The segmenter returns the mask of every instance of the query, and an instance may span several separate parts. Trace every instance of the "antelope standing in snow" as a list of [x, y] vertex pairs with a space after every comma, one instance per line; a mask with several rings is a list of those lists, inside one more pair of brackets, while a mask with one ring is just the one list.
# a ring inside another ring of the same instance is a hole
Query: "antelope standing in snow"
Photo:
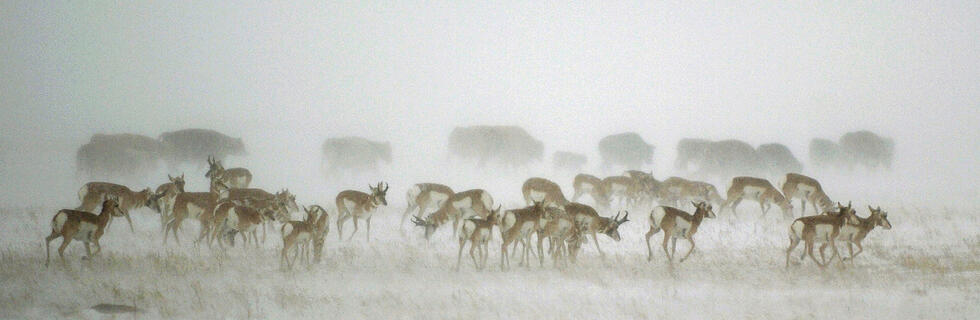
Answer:
[[[815, 263], [821, 268], [825, 268], [828, 263], [835, 257], [840, 257], [835, 242], [839, 236], [842, 228], [846, 224], [857, 224], [859, 223], [852, 208], [850, 202], [846, 207], [838, 203], [838, 211], [821, 215], [809, 216], [798, 218], [791, 224], [789, 231], [790, 246], [786, 251], [786, 267], [789, 268], [791, 251], [803, 240], [805, 244], [805, 250], [804, 254], [808, 254]], [[830, 245], [832, 249], [833, 255], [829, 261], [824, 260], [823, 251], [821, 251], [821, 259], [823, 262], [817, 260], [813, 254], [813, 247], [816, 242], [826, 243]]]
[[346, 190], [339, 193], [336, 198], [336, 205], [338, 209], [337, 230], [338, 235], [342, 240], [342, 228], [345, 221], [349, 219], [353, 219], [354, 229], [348, 240], [352, 239], [354, 235], [358, 230], [358, 219], [365, 219], [367, 226], [367, 231], [366, 240], [370, 241], [370, 232], [371, 218], [374, 212], [381, 206], [387, 206], [387, 202], [385, 196], [389, 187], [386, 183], [380, 182], [375, 186], [369, 186], [370, 194], [359, 191], [351, 190]]
[[233, 168], [225, 169], [220, 160], [217, 160], [209, 156], [208, 160], [209, 168], [204, 177], [211, 179], [220, 181], [231, 188], [248, 188], [252, 179], [252, 175], [249, 170], [242, 168]]
[[557, 184], [547, 179], [535, 177], [527, 179], [522, 186], [522, 193], [527, 205], [531, 205], [536, 202], [543, 202], [547, 206], [561, 207], [569, 202], [565, 197], [560, 188]]
[[73, 239], [83, 241], [88, 258], [92, 258], [94, 254], [90, 251], [90, 243], [96, 244], [96, 254], [100, 253], [102, 249], [99, 240], [103, 235], [107, 225], [113, 216], [123, 216], [124, 212], [120, 208], [118, 204], [119, 198], [111, 194], [102, 201], [102, 208], [99, 216], [88, 212], [66, 209], [59, 210], [52, 219], [51, 225], [52, 233], [45, 238], [46, 244], [46, 259], [45, 266], [49, 266], [50, 258], [50, 242], [56, 238], [62, 237], [63, 241], [58, 250], [61, 261], [65, 263], [64, 251]]
[[102, 203], [107, 195], [112, 195], [119, 199], [117, 203], [124, 214], [130, 227], [131, 232], [135, 232], [130, 218], [129, 211], [135, 209], [145, 206], [151, 195], [151, 190], [148, 188], [138, 192], [131, 191], [128, 187], [116, 184], [104, 182], [88, 182], [78, 191], [78, 195], [81, 205], [74, 210], [85, 212], [93, 212], [98, 205]]
[[[482, 218], [476, 217], [469, 218], [464, 220], [461, 231], [459, 235], [459, 248], [456, 268], [457, 272], [460, 268], [462, 253], [467, 242], [471, 242], [470, 254], [475, 266], [479, 270], [485, 268], [487, 264], [488, 253], [488, 244], [492, 237], [492, 229], [499, 221], [498, 217], [500, 210], [500, 205], [497, 209], [492, 209], [487, 216]], [[479, 262], [474, 252], [479, 249], [480, 257]]]
[[425, 239], [428, 240], [437, 228], [449, 220], [453, 219], [453, 236], [455, 236], [458, 228], [461, 221], [471, 217], [477, 216], [481, 218], [487, 217], [492, 209], [493, 200], [489, 193], [482, 189], [473, 189], [453, 194], [449, 199], [439, 201], [436, 205], [440, 208], [428, 216], [424, 220], [417, 216], [411, 220], [417, 225], [425, 228]]
[[730, 207], [734, 215], [737, 217], [737, 213], [736, 209], [740, 202], [745, 199], [749, 199], [759, 202], [764, 218], [773, 203], [779, 206], [784, 216], [789, 217], [793, 217], [793, 208], [789, 200], [782, 195], [768, 180], [751, 177], [736, 177], [732, 179], [732, 183], [727, 192], [727, 199], [722, 205], [718, 213], [723, 213], [724, 209]]
[[[891, 225], [887, 217], [888, 214], [879, 207], [875, 208], [868, 206], [870, 213], [869, 217], [865, 218], [855, 217], [858, 223], [856, 224], [846, 224], [842, 227], [838, 238], [847, 242], [850, 256], [842, 261], [850, 260], [853, 262], [854, 258], [863, 251], [862, 242], [870, 231], [879, 226], [886, 230], [891, 229]], [[827, 244], [821, 245], [821, 256], [823, 251]], [[853, 246], [857, 246], [858, 251], [854, 253]]]
[[587, 174], [579, 174], [575, 176], [573, 183], [574, 194], [571, 201], [576, 201], [584, 194], [588, 194], [596, 204], [597, 207], [604, 208], [609, 208], [611, 205], [611, 200], [603, 184], [601, 179], [595, 176]]
[[520, 265], [527, 264], [530, 247], [528, 244], [530, 235], [538, 230], [546, 222], [545, 207], [545, 202], [538, 201], [533, 203], [533, 205], [520, 209], [507, 210], [503, 215], [500, 226], [502, 240], [501, 261], [501, 269], [504, 270], [510, 265], [510, 258], [507, 253], [507, 246], [516, 241], [524, 242], [524, 248]]
[[670, 177], [662, 182], [659, 187], [658, 198], [664, 203], [677, 206], [683, 201], [706, 202], [713, 204], [720, 204], [724, 202], [717, 190], [714, 186], [708, 183], [699, 181], [693, 181], [678, 177]]
[[[290, 269], [297, 256], [302, 254], [307, 262], [309, 262], [309, 255], [308, 250], [310, 242], [313, 242], [313, 256], [315, 262], [319, 262], [321, 255], [325, 237], [329, 230], [328, 221], [328, 214], [321, 206], [315, 205], [307, 209], [303, 208], [307, 215], [303, 221], [289, 221], [282, 226], [281, 229], [284, 244], [281, 253], [280, 263]], [[296, 251], [292, 259], [288, 259], [288, 253], [291, 249]]]
[[177, 195], [174, 202], [173, 214], [171, 219], [167, 224], [164, 233], [164, 243], [166, 243], [168, 237], [168, 233], [172, 230], [177, 244], [179, 240], [178, 232], [184, 219], [195, 219], [199, 221], [201, 226], [199, 237], [195, 242], [196, 243], [205, 238], [210, 233], [210, 223], [212, 220], [212, 214], [219, 198], [219, 194], [229, 192], [228, 187], [219, 181], [213, 183], [209, 192], [184, 192]]
[[418, 209], [418, 213], [414, 216], [420, 217], [427, 213], [427, 208], [440, 208], [440, 204], [450, 198], [454, 193], [452, 189], [445, 185], [433, 183], [418, 183], [409, 188], [406, 195], [407, 200], [407, 204], [401, 220], [400, 228], [403, 228], [405, 220], [413, 210]]
[[816, 214], [823, 212], [829, 211], [833, 209], [834, 204], [824, 191], [820, 183], [815, 179], [804, 175], [793, 173], [787, 173], [782, 187], [782, 191], [785, 197], [790, 201], [796, 198], [801, 199], [801, 215], [805, 215], [806, 211], [806, 203], [809, 201], [812, 205]]
[[147, 201], [145, 205], [160, 214], [161, 222], [161, 231], [166, 227], [166, 223], [171, 219], [174, 202], [178, 194], [184, 192], [184, 188], [185, 184], [184, 175], [182, 175], [175, 177], [168, 175], [169, 182], [159, 185], [152, 196]]
[[637, 201], [641, 192], [639, 181], [627, 176], [610, 176], [602, 180], [603, 187], [610, 198], [616, 197], [618, 205], [634, 206]]
[[549, 241], [549, 248], [554, 266], [563, 265], [567, 265], [568, 257], [574, 258], [575, 252], [572, 250], [577, 250], [577, 246], [569, 246], [568, 242], [574, 242], [576, 245], [580, 239], [580, 233], [573, 216], [568, 214], [562, 209], [548, 207], [550, 219], [540, 229], [537, 234], [538, 240], [537, 246], [539, 255], [539, 262], [542, 267], [544, 262], [543, 247], [543, 242], [546, 237]]
[[577, 227], [583, 236], [590, 233], [600, 256], [605, 257], [604, 253], [600, 248], [598, 242], [597, 233], [603, 233], [617, 242], [622, 239], [618, 230], [619, 226], [628, 221], [628, 210], [620, 220], [619, 213], [614, 217], [602, 217], [590, 206], [578, 203], [569, 203], [564, 206], [565, 213], [573, 217]]
[[268, 205], [259, 201], [259, 206], [252, 200], [248, 198], [242, 200], [221, 200], [216, 206], [212, 214], [212, 229], [209, 243], [217, 238], [223, 251], [225, 239], [234, 246], [234, 235], [238, 233], [242, 235], [245, 245], [250, 238], [257, 248], [259, 243], [257, 231], [265, 221], [276, 220], [285, 221], [289, 219], [283, 219], [286, 210], [284, 202], [276, 200], [274, 205]]
[[[704, 202], [693, 203], [696, 212], [692, 215], [682, 210], [672, 207], [662, 206], [654, 208], [651, 212], [650, 217], [650, 230], [645, 234], [648, 251], [648, 261], [652, 261], [653, 257], [652, 248], [650, 242], [650, 238], [661, 230], [665, 231], [662, 246], [669, 263], [673, 262], [676, 251], [676, 242], [678, 238], [687, 240], [690, 244], [690, 249], [678, 262], [683, 262], [688, 258], [695, 248], [694, 236], [698, 230], [700, 225], [705, 217], [710, 218], [716, 218], [711, 205]], [[671, 240], [671, 248], [668, 252], [668, 241]]]

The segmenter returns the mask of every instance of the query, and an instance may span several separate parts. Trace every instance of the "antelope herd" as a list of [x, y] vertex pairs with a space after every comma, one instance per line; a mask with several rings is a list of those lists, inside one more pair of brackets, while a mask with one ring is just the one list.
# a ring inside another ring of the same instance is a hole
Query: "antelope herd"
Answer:
[[[792, 253], [802, 240], [805, 246], [801, 261], [808, 255], [822, 269], [836, 258], [841, 264], [863, 252], [862, 241], [874, 227], [891, 228], [886, 211], [868, 206], [870, 216], [860, 218], [851, 205], [834, 204], [817, 180], [800, 174], [787, 173], [780, 189], [764, 178], [744, 176], [733, 177], [724, 199], [714, 186], [705, 182], [673, 177], [660, 181], [650, 172], [631, 170], [620, 175], [602, 178], [587, 174], [578, 174], [571, 183], [574, 190], [571, 200], [567, 199], [559, 184], [545, 178], [531, 177], [523, 183], [520, 191], [526, 206], [504, 210], [484, 188], [457, 192], [442, 183], [419, 183], [408, 187], [401, 223], [411, 214], [411, 222], [422, 229], [427, 242], [441, 226], [452, 220], [452, 236], [458, 238], [457, 271], [461, 266], [465, 247], [469, 244], [469, 254], [477, 270], [486, 268], [490, 253], [489, 244], [496, 233], [501, 238], [500, 270], [509, 269], [512, 255], [520, 254], [519, 265], [529, 267], [533, 256], [544, 266], [546, 253], [555, 267], [567, 267], [591, 239], [598, 256], [604, 257], [598, 234], [615, 241], [621, 241], [620, 227], [629, 221], [630, 210], [648, 210], [649, 231], [645, 235], [648, 261], [655, 260], [650, 238], [663, 231], [662, 247], [668, 264], [686, 261], [695, 249], [695, 237], [705, 218], [712, 219], [730, 209], [735, 218], [740, 201], [748, 199], [759, 203], [763, 218], [774, 204], [787, 220], [795, 217], [794, 199], [800, 199], [799, 211], [802, 216], [792, 221], [788, 230], [789, 246], [786, 252], [786, 267], [790, 266]], [[241, 235], [243, 248], [264, 243], [269, 229], [278, 229], [282, 238], [280, 267], [290, 269], [299, 257], [307, 264], [320, 262], [331, 215], [324, 207], [314, 204], [302, 207], [305, 219], [297, 221], [290, 220], [291, 213], [300, 212], [295, 196], [285, 189], [274, 193], [251, 187], [252, 173], [246, 168], [225, 168], [219, 159], [208, 157], [206, 177], [211, 182], [208, 192], [185, 192], [185, 175], [171, 176], [153, 192], [149, 187], [137, 192], [121, 185], [104, 182], [88, 182], [78, 192], [79, 208], [59, 210], [52, 219], [50, 235], [45, 238], [48, 266], [50, 259], [50, 242], [59, 237], [64, 239], [57, 252], [64, 263], [64, 250], [73, 239], [85, 243], [87, 259], [101, 251], [100, 241], [113, 217], [126, 217], [133, 232], [129, 211], [145, 206], [160, 214], [164, 245], [171, 233], [179, 245], [179, 231], [184, 221], [195, 220], [201, 227], [195, 245], [204, 241], [210, 248], [216, 241], [222, 255], [227, 255], [227, 247], [235, 245], [237, 235]], [[388, 183], [380, 182], [363, 190], [343, 190], [335, 198], [337, 236], [343, 241], [343, 225], [351, 219], [354, 227], [346, 240], [351, 240], [359, 230], [360, 220], [366, 225], [365, 238], [369, 242], [372, 216], [387, 207]], [[677, 239], [688, 241], [689, 249], [678, 261], [675, 257]], [[849, 255], [845, 258], [838, 251], [837, 242], [847, 243]], [[612, 216], [599, 215], [613, 208], [622, 209]], [[577, 201], [588, 195], [595, 207]], [[805, 216], [808, 201], [816, 215]], [[821, 243], [818, 260], [813, 251], [816, 243]], [[825, 255], [826, 247], [831, 247], [831, 257]], [[97, 249], [93, 254], [88, 248], [93, 243]], [[689, 202], [694, 213], [684, 210]], [[101, 205], [100, 214], [91, 213]]]

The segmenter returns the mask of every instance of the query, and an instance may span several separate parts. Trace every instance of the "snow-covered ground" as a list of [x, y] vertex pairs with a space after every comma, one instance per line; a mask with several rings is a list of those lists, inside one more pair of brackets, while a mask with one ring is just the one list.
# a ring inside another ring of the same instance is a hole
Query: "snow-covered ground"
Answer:
[[[590, 241], [576, 264], [559, 271], [546, 260], [545, 266], [517, 267], [516, 260], [510, 271], [499, 270], [499, 234], [491, 245], [490, 270], [476, 271], [466, 258], [461, 271], [454, 272], [457, 248], [448, 228], [440, 229], [430, 242], [422, 241], [420, 231], [407, 224], [403, 233], [398, 228], [403, 208], [400, 193], [395, 191], [388, 208], [374, 218], [370, 243], [365, 242], [364, 225], [352, 241], [339, 241], [333, 222], [321, 264], [299, 267], [285, 272], [278, 265], [279, 233], [273, 233], [261, 249], [234, 248], [223, 258], [205, 246], [198, 248], [187, 242], [197, 233], [197, 223], [184, 224], [182, 245], [163, 244], [157, 217], [144, 208], [133, 214], [137, 232], [131, 233], [122, 220], [116, 220], [103, 240], [104, 253], [91, 261], [81, 260], [85, 249], [76, 241], [66, 252], [68, 267], [59, 264], [55, 249], [51, 267], [45, 268], [43, 239], [56, 208], [8, 208], [0, 210], [5, 220], [0, 229], [0, 318], [102, 317], [87, 308], [100, 303], [135, 305], [147, 310], [146, 316], [165, 318], [565, 318], [735, 318], [973, 318], [980, 314], [980, 219], [976, 207], [932, 209], [883, 203], [894, 229], [873, 231], [865, 242], [865, 252], [852, 264], [820, 270], [810, 261], [784, 269], [787, 222], [774, 217], [758, 218], [757, 206], [750, 202], [740, 207], [740, 221], [724, 212], [715, 220], [706, 220], [697, 237], [698, 248], [689, 260], [670, 268], [658, 246], [662, 234], [655, 235], [653, 261], [648, 263], [643, 235], [648, 227], [645, 214], [634, 212], [620, 231], [624, 238], [619, 243], [600, 235], [600, 245], [608, 255], [601, 259]], [[686, 243], [678, 243], [678, 252], [687, 252]], [[859, 215], [868, 215], [862, 202]], [[348, 234], [353, 227], [348, 223], [343, 230]], [[61, 239], [51, 242], [54, 250]]]

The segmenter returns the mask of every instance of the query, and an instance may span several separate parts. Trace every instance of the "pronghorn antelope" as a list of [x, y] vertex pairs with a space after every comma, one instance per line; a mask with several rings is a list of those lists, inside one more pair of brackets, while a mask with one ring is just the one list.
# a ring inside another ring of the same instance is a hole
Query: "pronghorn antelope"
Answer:
[[[484, 217], [472, 217], [464, 220], [462, 226], [459, 236], [459, 248], [456, 268], [457, 272], [460, 268], [462, 253], [467, 242], [471, 242], [470, 254], [476, 268], [480, 270], [486, 267], [489, 253], [488, 244], [492, 236], [492, 227], [498, 223], [498, 217], [500, 210], [500, 206], [495, 209], [491, 209], [489, 214]], [[474, 251], [479, 250], [480, 258], [478, 262]]]
[[678, 177], [670, 177], [662, 182], [659, 188], [658, 197], [663, 203], [670, 204], [676, 206], [684, 201], [705, 202], [712, 204], [722, 204], [724, 201], [714, 186], [708, 183], [699, 181], [693, 181]]
[[546, 204], [542, 201], [537, 201], [530, 206], [520, 209], [507, 210], [503, 215], [500, 224], [501, 236], [503, 241], [501, 255], [501, 269], [504, 270], [510, 265], [510, 260], [508, 254], [507, 246], [516, 241], [524, 243], [524, 247], [520, 264], [521, 265], [527, 264], [530, 247], [528, 244], [530, 235], [540, 229], [547, 220], [545, 208]]
[[336, 198], [336, 205], [338, 209], [337, 230], [338, 235], [342, 240], [342, 228], [345, 221], [349, 219], [353, 219], [354, 229], [348, 240], [352, 239], [354, 235], [358, 230], [358, 219], [364, 219], [367, 224], [367, 231], [366, 240], [370, 241], [370, 230], [371, 218], [373, 214], [379, 206], [387, 206], [387, 202], [385, 196], [389, 187], [386, 183], [380, 182], [375, 186], [369, 186], [370, 190], [370, 194], [359, 191], [351, 190], [346, 190], [339, 193]]
[[[546, 237], [549, 241], [549, 252], [551, 255], [554, 266], [558, 268], [559, 262], [563, 265], [567, 265], [569, 255], [574, 259], [574, 254], [573, 250], [577, 250], [577, 242], [580, 238], [579, 230], [576, 225], [574, 216], [568, 214], [562, 209], [549, 207], [545, 209], [549, 211], [550, 219], [541, 227], [537, 234], [537, 244], [539, 260], [540, 265], [543, 266], [544, 262], [543, 247], [543, 242]], [[574, 242], [570, 247], [569, 242]]]
[[249, 185], [252, 179], [252, 175], [250, 171], [244, 168], [233, 168], [225, 169], [220, 160], [217, 160], [210, 156], [208, 158], [209, 170], [206, 172], [205, 177], [211, 180], [216, 180], [220, 181], [231, 188], [248, 188]]
[[751, 177], [734, 177], [727, 193], [727, 199], [721, 206], [719, 213], [723, 213], [725, 209], [729, 207], [737, 218], [737, 213], [736, 209], [740, 202], [745, 199], [749, 199], [759, 202], [764, 218], [773, 203], [779, 206], [784, 216], [789, 217], [793, 217], [793, 208], [789, 200], [782, 195], [768, 180]]
[[185, 184], [184, 175], [182, 175], [175, 177], [168, 175], [169, 182], [162, 184], [156, 188], [155, 192], [147, 201], [145, 205], [160, 214], [161, 222], [161, 229], [164, 229], [172, 214], [173, 205], [175, 199], [178, 194], [184, 192], [184, 188]]
[[806, 211], [806, 204], [809, 200], [817, 214], [828, 211], [833, 209], [834, 204], [826, 194], [822, 188], [820, 183], [815, 179], [804, 175], [792, 173], [787, 173], [782, 187], [782, 191], [785, 197], [791, 201], [796, 198], [801, 199], [801, 215], [805, 215]]
[[173, 214], [171, 219], [167, 224], [164, 234], [164, 243], [166, 243], [168, 236], [168, 232], [172, 230], [176, 241], [179, 245], [179, 239], [178, 232], [184, 219], [196, 219], [201, 223], [200, 235], [195, 243], [199, 242], [209, 233], [210, 229], [211, 216], [218, 201], [219, 197], [226, 198], [229, 191], [228, 187], [219, 181], [212, 184], [209, 192], [185, 192], [178, 194], [174, 202]]
[[222, 201], [217, 204], [212, 215], [212, 220], [211, 225], [213, 229], [208, 242], [218, 237], [218, 243], [222, 250], [225, 250], [224, 242], [227, 241], [234, 247], [234, 235], [238, 233], [242, 235], [244, 244], [248, 244], [250, 237], [254, 245], [258, 246], [257, 229], [266, 219], [274, 219], [272, 213], [268, 211], [260, 212], [260, 210], [250, 206], [247, 199], [243, 202], [235, 201]]
[[402, 217], [400, 227], [403, 228], [405, 220], [412, 210], [418, 209], [418, 213], [414, 216], [420, 217], [427, 213], [427, 208], [440, 208], [439, 203], [446, 201], [454, 194], [453, 190], [449, 187], [441, 184], [431, 183], [418, 183], [409, 188], [406, 195], [407, 199], [407, 205]]
[[652, 172], [646, 172], [635, 170], [629, 170], [624, 172], [624, 176], [630, 177], [636, 181], [639, 187], [638, 200], [640, 205], [646, 205], [657, 199], [657, 194], [661, 184], [661, 182], [654, 178]]
[[117, 203], [124, 214], [132, 232], [135, 231], [128, 211], [145, 206], [151, 195], [151, 190], [148, 188], [138, 192], [131, 191], [128, 187], [116, 184], [104, 182], [88, 182], [78, 191], [78, 195], [81, 205], [74, 210], [86, 212], [93, 212], [98, 205], [102, 203], [107, 195], [112, 195], [119, 199]]
[[606, 256], [600, 248], [598, 242], [597, 233], [602, 233], [608, 236], [615, 241], [620, 241], [621, 237], [618, 230], [619, 226], [628, 221], [629, 212], [627, 210], [624, 216], [620, 219], [620, 213], [613, 217], [603, 217], [599, 216], [595, 209], [589, 206], [578, 203], [569, 203], [564, 206], [565, 213], [573, 217], [577, 227], [582, 235], [591, 234], [594, 243], [597, 250], [602, 257]]
[[640, 193], [641, 188], [638, 180], [625, 176], [610, 176], [602, 180], [603, 187], [610, 199], [614, 197], [617, 199], [617, 203], [621, 206], [624, 205], [631, 206], [635, 205]]
[[[845, 224], [857, 224], [859, 223], [852, 208], [850, 202], [846, 207], [838, 203], [838, 211], [825, 214], [798, 218], [790, 225], [789, 234], [790, 245], [786, 252], [786, 266], [788, 269], [792, 252], [802, 239], [805, 243], [804, 255], [808, 254], [815, 263], [821, 268], [825, 268], [828, 263], [835, 257], [840, 257], [835, 242]], [[817, 260], [813, 254], [813, 247], [816, 242], [827, 243], [831, 246], [833, 254], [829, 261], [824, 260], [823, 254], [821, 257], [822, 262]]]
[[487, 217], [492, 209], [493, 200], [489, 193], [482, 189], [473, 189], [453, 194], [449, 199], [439, 201], [436, 205], [440, 208], [428, 216], [424, 220], [417, 216], [413, 217], [412, 221], [417, 225], [425, 228], [425, 239], [429, 239], [436, 229], [450, 219], [453, 219], [453, 236], [455, 237], [458, 228], [461, 221], [471, 217], [478, 216], [482, 218]]
[[579, 174], [575, 176], [573, 183], [574, 194], [571, 201], [576, 201], [584, 194], [588, 194], [593, 200], [598, 208], [609, 208], [611, 204], [611, 200], [603, 184], [601, 179], [595, 176], [587, 174]]
[[[303, 208], [307, 215], [305, 220], [301, 221], [289, 221], [281, 226], [281, 231], [283, 238], [283, 247], [280, 260], [281, 266], [285, 264], [287, 268], [290, 268], [298, 255], [302, 254], [307, 262], [309, 262], [309, 243], [313, 241], [313, 250], [314, 262], [320, 262], [324, 239], [329, 230], [328, 221], [329, 214], [321, 206], [315, 205], [309, 208]], [[296, 252], [291, 260], [288, 257], [288, 251], [294, 248]]]
[[536, 202], [542, 202], [547, 206], [561, 207], [569, 202], [565, 197], [560, 188], [557, 184], [549, 180], [543, 178], [533, 177], [525, 181], [522, 187], [522, 191], [526, 204], [531, 205]]
[[[875, 208], [868, 206], [870, 212], [870, 216], [866, 218], [855, 217], [858, 222], [856, 225], [850, 224], [845, 224], [841, 229], [839, 238], [848, 243], [848, 248], [850, 257], [842, 260], [852, 260], [863, 251], [862, 242], [870, 231], [879, 226], [887, 230], [891, 229], [891, 225], [887, 217], [888, 214], [879, 207]], [[858, 248], [858, 252], [854, 252], [853, 247], [855, 244]], [[825, 248], [826, 244], [821, 247], [821, 252]]]
[[52, 231], [50, 235], [45, 238], [46, 244], [46, 259], [45, 266], [49, 266], [50, 258], [50, 242], [59, 236], [64, 239], [58, 250], [59, 256], [64, 264], [64, 251], [72, 240], [79, 240], [84, 243], [88, 259], [94, 256], [90, 249], [90, 243], [94, 243], [96, 247], [96, 254], [100, 253], [102, 249], [99, 242], [112, 216], [123, 216], [124, 212], [120, 208], [118, 204], [119, 198], [111, 194], [102, 201], [102, 208], [100, 214], [96, 215], [88, 212], [66, 209], [59, 210], [52, 219], [51, 225]]
[[[695, 247], [695, 243], [693, 237], [697, 232], [702, 221], [705, 217], [712, 218], [716, 217], [711, 205], [704, 202], [700, 202], [696, 203], [692, 202], [695, 208], [695, 213], [692, 215], [682, 210], [673, 207], [661, 206], [655, 208], [651, 211], [650, 218], [650, 230], [645, 234], [648, 251], [648, 261], [652, 261], [653, 257], [652, 248], [650, 244], [650, 238], [661, 230], [665, 231], [662, 246], [669, 263], [672, 264], [676, 251], [676, 242], [678, 238], [687, 239], [690, 244], [690, 249], [679, 262], [685, 261], [693, 251]], [[671, 240], [671, 248], [668, 252], [668, 241]]]

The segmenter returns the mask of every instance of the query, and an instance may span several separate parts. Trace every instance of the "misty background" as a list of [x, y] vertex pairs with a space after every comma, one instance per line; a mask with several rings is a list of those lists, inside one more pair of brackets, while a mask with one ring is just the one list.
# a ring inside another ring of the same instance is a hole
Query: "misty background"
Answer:
[[[807, 145], [815, 136], [835, 140], [845, 132], [866, 129], [896, 140], [895, 166], [890, 173], [856, 173], [835, 180], [861, 179], [853, 189], [886, 188], [893, 199], [955, 201], [970, 207], [978, 203], [980, 116], [980, 3], [973, 1], [930, 3], [788, 3], [580, 4], [546, 3], [397, 4], [352, 2], [226, 5], [163, 1], [132, 3], [59, 3], [4, 0], [0, 10], [0, 206], [76, 205], [75, 193], [85, 179], [75, 174], [75, 151], [95, 133], [137, 133], [156, 138], [161, 132], [200, 126], [244, 139], [249, 157], [227, 159], [226, 166], [246, 166], [255, 174], [254, 185], [272, 190], [287, 186], [305, 202], [331, 203], [337, 189], [358, 188], [382, 178], [392, 182], [393, 202], [401, 206], [407, 184], [429, 180], [465, 183], [467, 188], [483, 186], [478, 177], [460, 179], [455, 175], [472, 175], [473, 167], [446, 166], [448, 133], [457, 125], [520, 125], [545, 145], [545, 160], [488, 186], [495, 197], [517, 198], [520, 184], [530, 175], [549, 175], [551, 154], [560, 149], [588, 154], [590, 171], [598, 172], [597, 141], [606, 135], [633, 130], [656, 147], [652, 169], [659, 180], [669, 176], [678, 138], [742, 139], [754, 145], [770, 142], [786, 143], [809, 172]], [[329, 181], [320, 172], [320, 146], [326, 137], [351, 135], [392, 142], [394, 162], [375, 173]], [[205, 190], [204, 169], [186, 168], [190, 190]], [[154, 187], [166, 179], [162, 171], [131, 188]]]

